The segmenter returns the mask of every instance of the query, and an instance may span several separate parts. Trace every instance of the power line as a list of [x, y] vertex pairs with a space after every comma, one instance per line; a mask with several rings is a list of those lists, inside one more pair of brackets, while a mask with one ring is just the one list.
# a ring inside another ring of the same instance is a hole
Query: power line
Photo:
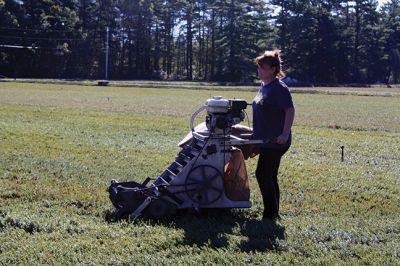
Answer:
[[39, 29], [35, 29], [21, 28], [5, 27], [0, 27], [0, 29], [5, 30], [22, 31], [32, 31], [36, 32], [40, 31], [53, 32], [73, 32], [73, 30], [53, 30]]
[[[44, 29], [23, 28], [5, 27], [0, 27], [0, 30], [9, 30], [18, 31], [22, 31], [27, 32], [25, 31], [38, 32], [50, 33], [53, 32], [66, 32], [70, 33], [79, 32], [79, 29], [65, 30]], [[103, 30], [98, 29], [96, 30], [86, 30], [81, 32], [86, 34], [90, 33], [94, 33], [94, 32], [98, 33], [102, 33], [105, 31]], [[112, 31], [110, 28], [110, 32]]]
[[[0, 43], [0, 47], [3, 48], [23, 49], [45, 50], [63, 50], [63, 48], [61, 47], [57, 48], [53, 47], [33, 46], [19, 45], [1, 44]], [[97, 49], [95, 48], [88, 47], [82, 48], [75, 48], [67, 47], [68, 51], [72, 52], [79, 51], [92, 51]], [[116, 49], [110, 48], [109, 47], [109, 51], [116, 51]], [[103, 50], [104, 50], [104, 48], [100, 49]]]
[[1, 30], [5, 30], [22, 31], [27, 31], [40, 32], [40, 31], [49, 33], [50, 32], [73, 32], [77, 30], [73, 29], [75, 30], [63, 30], [45, 29], [39, 29], [27, 28], [23, 28], [5, 27], [0, 27]]
[[[20, 39], [38, 40], [42, 40], [67, 41], [85, 41], [88, 39], [76, 38], [58, 38], [40, 37], [22, 36], [1, 35], [0, 35], [0, 38]], [[100, 35], [99, 37], [93, 38], [87, 38], [90, 39], [103, 39]]]
[[0, 44], [0, 47], [7, 48], [24, 49], [42, 49], [55, 50], [59, 50], [59, 48], [42, 47], [30, 46], [11, 45], [6, 45]]

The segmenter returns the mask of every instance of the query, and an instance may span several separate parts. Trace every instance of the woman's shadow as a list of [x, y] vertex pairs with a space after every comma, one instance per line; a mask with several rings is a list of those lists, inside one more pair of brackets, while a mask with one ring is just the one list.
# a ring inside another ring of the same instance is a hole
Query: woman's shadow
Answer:
[[230, 238], [234, 239], [236, 235], [240, 238], [245, 235], [246, 240], [241, 240], [237, 247], [243, 252], [276, 250], [279, 249], [279, 240], [285, 240], [285, 226], [269, 220], [262, 220], [249, 217], [249, 214], [244, 211], [224, 209], [209, 209], [203, 210], [200, 214], [194, 215], [193, 213], [179, 212], [173, 217], [159, 221], [166, 226], [172, 226], [184, 229], [184, 239], [178, 244], [203, 246], [206, 245], [213, 248], [219, 248], [228, 247]]

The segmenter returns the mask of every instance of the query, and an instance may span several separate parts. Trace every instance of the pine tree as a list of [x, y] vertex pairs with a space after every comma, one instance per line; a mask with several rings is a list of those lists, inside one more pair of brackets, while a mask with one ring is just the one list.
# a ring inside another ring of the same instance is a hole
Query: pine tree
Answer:
[[384, 5], [382, 9], [383, 18], [382, 23], [383, 24], [381, 29], [384, 29], [384, 49], [387, 56], [386, 65], [387, 65], [385, 73], [385, 79], [386, 83], [392, 82], [393, 83], [400, 83], [400, 18], [400, 0], [392, 0]]

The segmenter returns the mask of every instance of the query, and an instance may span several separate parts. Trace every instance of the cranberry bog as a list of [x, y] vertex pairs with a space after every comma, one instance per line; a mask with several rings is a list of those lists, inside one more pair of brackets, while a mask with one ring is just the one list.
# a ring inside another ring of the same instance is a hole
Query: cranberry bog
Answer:
[[[147, 177], [156, 177], [172, 162], [178, 150], [177, 144], [189, 131], [190, 114], [212, 96], [220, 95], [226, 98], [240, 98], [251, 102], [258, 87], [223, 86], [209, 83], [128, 82], [114, 83], [106, 87], [58, 82], [8, 82], [0, 82], [0, 264], [145, 264], [260, 264], [264, 265], [291, 264], [351, 264], [394, 265], [400, 263], [400, 88], [292, 88], [296, 112], [292, 147], [283, 159], [280, 174], [282, 220], [275, 224], [261, 221], [262, 201], [254, 175], [257, 158], [246, 160], [250, 181], [252, 207], [248, 209], [214, 210], [200, 213], [182, 212], [162, 220], [149, 220], [140, 218], [133, 224], [128, 221], [115, 222], [111, 217], [112, 207], [106, 190], [112, 179], [142, 181]], [[243, 125], [251, 125], [251, 121], [246, 120]], [[251, 109], [246, 110], [251, 120]]]

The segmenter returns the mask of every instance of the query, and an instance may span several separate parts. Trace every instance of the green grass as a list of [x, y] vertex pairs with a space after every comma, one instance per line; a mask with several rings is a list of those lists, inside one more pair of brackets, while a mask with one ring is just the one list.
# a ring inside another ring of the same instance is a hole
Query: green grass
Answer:
[[[225, 264], [313, 264], [400, 265], [400, 152], [400, 89], [369, 88], [366, 95], [362, 89], [342, 88], [316, 88], [312, 91], [293, 94], [296, 110], [293, 145], [283, 160], [280, 172], [283, 219], [277, 226], [261, 222], [261, 197], [254, 176], [256, 158], [247, 161], [253, 205], [250, 209], [211, 211], [200, 216], [184, 212], [168, 219], [157, 221], [140, 219], [136, 224], [111, 222], [108, 217], [112, 209], [106, 190], [111, 179], [143, 181], [147, 177], [158, 176], [179, 152], [176, 144], [187, 134], [190, 114], [208, 98], [214, 95], [251, 100], [256, 87], [238, 91], [229, 87], [209, 87], [205, 84], [187, 84], [191, 89], [178, 88], [158, 89], [153, 86], [143, 87], [106, 87], [52, 84], [0, 82], [0, 264]], [[345, 161], [341, 162], [340, 145], [345, 146]]]

